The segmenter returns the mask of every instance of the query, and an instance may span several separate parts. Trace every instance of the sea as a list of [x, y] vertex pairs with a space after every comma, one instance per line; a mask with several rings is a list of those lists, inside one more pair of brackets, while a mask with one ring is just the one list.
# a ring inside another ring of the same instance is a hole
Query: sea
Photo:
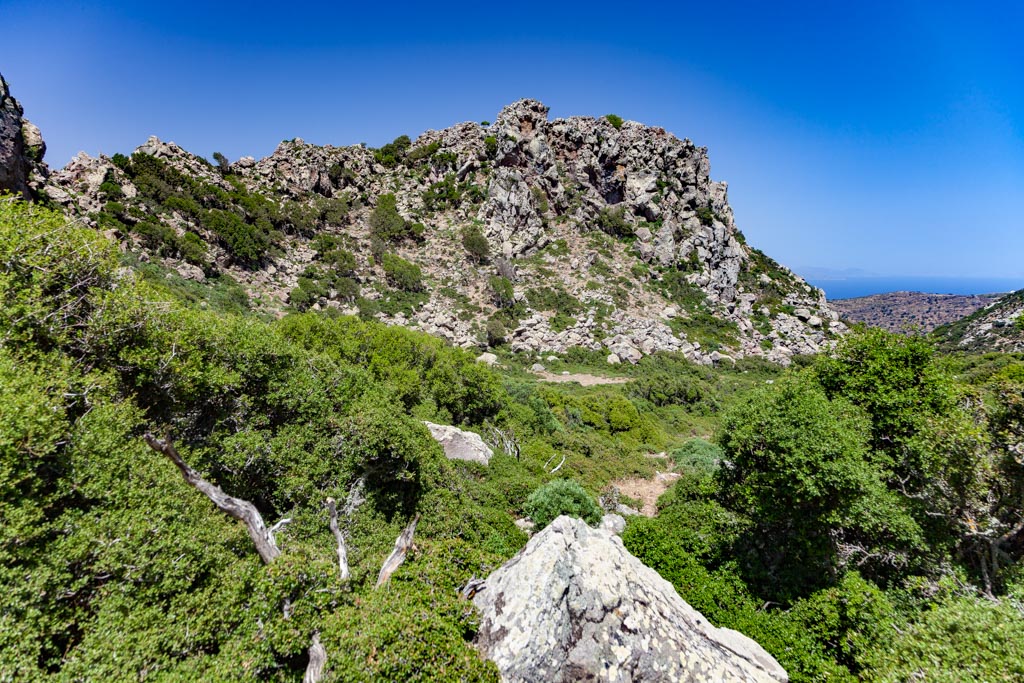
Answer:
[[1004, 293], [1024, 288], [1024, 278], [974, 278], [877, 276], [879, 277], [827, 278], [807, 277], [806, 281], [824, 291], [828, 300], [852, 298], [899, 291], [906, 291], [945, 294], [958, 294], [962, 295]]

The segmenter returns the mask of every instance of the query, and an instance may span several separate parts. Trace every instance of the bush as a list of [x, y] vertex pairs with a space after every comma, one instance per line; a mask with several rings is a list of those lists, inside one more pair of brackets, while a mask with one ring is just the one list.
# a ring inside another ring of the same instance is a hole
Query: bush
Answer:
[[625, 218], [625, 210], [623, 206], [616, 209], [606, 207], [600, 210], [597, 220], [597, 227], [604, 232], [614, 237], [631, 237], [634, 233], [633, 227]]
[[615, 129], [619, 130], [625, 121], [619, 116], [614, 114], [608, 114], [604, 117]]
[[535, 490], [527, 499], [524, 505], [524, 509], [539, 530], [544, 528], [558, 516], [565, 515], [580, 518], [592, 526], [600, 523], [603, 514], [601, 509], [591, 496], [576, 481], [562, 479], [551, 481]]
[[369, 220], [370, 231], [371, 237], [383, 242], [392, 243], [400, 242], [406, 239], [416, 239], [422, 236], [424, 226], [406, 221], [398, 212], [396, 198], [394, 194], [379, 195], [377, 205], [371, 214]]
[[497, 346], [505, 342], [507, 331], [503, 323], [499, 320], [495, 318], [490, 318], [487, 323], [485, 329], [487, 345], [492, 346]]
[[710, 475], [717, 471], [724, 454], [722, 448], [701, 438], [691, 438], [681, 447], [672, 451], [670, 455], [678, 467], [682, 468], [685, 474], [703, 474]]
[[385, 253], [382, 258], [382, 264], [388, 283], [395, 288], [408, 292], [418, 292], [423, 291], [422, 271], [419, 266], [393, 254]]
[[387, 168], [391, 168], [399, 164], [405, 159], [407, 151], [411, 144], [410, 138], [406, 135], [401, 135], [391, 142], [374, 151], [374, 157], [376, 161]]
[[475, 262], [480, 263], [487, 260], [490, 255], [490, 251], [489, 244], [479, 227], [474, 225], [463, 230], [462, 237], [462, 244], [466, 251]]
[[500, 276], [491, 276], [488, 281], [488, 285], [490, 290], [492, 301], [497, 308], [510, 308], [515, 305], [514, 290], [512, 283], [508, 278]]

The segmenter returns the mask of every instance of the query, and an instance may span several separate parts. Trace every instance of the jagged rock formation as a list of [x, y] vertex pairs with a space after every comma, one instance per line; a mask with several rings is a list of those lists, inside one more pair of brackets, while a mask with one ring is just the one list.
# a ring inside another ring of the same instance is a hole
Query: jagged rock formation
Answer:
[[1024, 352], [1024, 290], [1020, 290], [1005, 295], [993, 302], [956, 322], [935, 329], [934, 335], [947, 350], [954, 350], [980, 352], [996, 351], [1003, 352]]
[[789, 679], [779, 664], [754, 641], [733, 630], [716, 628], [681, 598], [669, 583], [630, 554], [611, 530], [589, 528], [583, 521], [562, 516], [533, 537], [522, 551], [486, 579], [485, 587], [472, 598], [483, 615], [476, 643], [484, 655], [496, 663], [505, 682], [604, 680], [611, 681], [775, 682]]
[[43, 162], [46, 147], [38, 128], [23, 117], [24, 110], [17, 100], [11, 95], [8, 84], [0, 73], [0, 191], [6, 190], [31, 199], [45, 181], [49, 170]]
[[[466, 347], [483, 345], [488, 319], [499, 318], [511, 349], [548, 354], [582, 346], [630, 363], [659, 350], [680, 351], [696, 362], [710, 364], [753, 354], [786, 364], [792, 355], [817, 352], [845, 330], [822, 293], [747, 244], [735, 225], [725, 183], [712, 181], [707, 151], [655, 127], [584, 117], [549, 120], [547, 106], [523, 99], [503, 109], [493, 124], [464, 123], [383, 148], [315, 146], [298, 139], [282, 142], [271, 156], [257, 161], [248, 156], [221, 170], [173, 144], [152, 138], [135, 152], [159, 160], [165, 178], [142, 175], [128, 160], [80, 155], [51, 178], [47, 194], [69, 212], [96, 222], [129, 251], [143, 252], [180, 276], [198, 281], [225, 272], [241, 283], [262, 308], [276, 312], [291, 304], [374, 315], [390, 323], [421, 329]], [[384, 194], [394, 194], [398, 213], [422, 232], [422, 239], [376, 244], [368, 226], [370, 215]], [[420, 266], [427, 291], [410, 296], [397, 292], [379, 258], [382, 247]], [[339, 287], [317, 235], [331, 235], [355, 255], [355, 266]], [[240, 253], [239, 238], [208, 217], [217, 211], [237, 214], [262, 246], [253, 254]], [[487, 241], [491, 258], [471, 258], [462, 247], [465, 230], [477, 229]], [[497, 274], [508, 277], [514, 289], [511, 300], [497, 301], [488, 281]], [[256, 207], [253, 196], [272, 200], [272, 212]], [[182, 242], [193, 241], [190, 258]]]
[[913, 333], [930, 332], [940, 326], [952, 323], [996, 301], [999, 295], [967, 295], [939, 294], [901, 291], [854, 298], [829, 301], [830, 305], [849, 321], [858, 322], [897, 333]]
[[441, 445], [447, 459], [468, 461], [488, 465], [493, 452], [478, 434], [460, 429], [449, 425], [440, 425], [425, 421], [424, 423], [430, 432], [432, 437]]

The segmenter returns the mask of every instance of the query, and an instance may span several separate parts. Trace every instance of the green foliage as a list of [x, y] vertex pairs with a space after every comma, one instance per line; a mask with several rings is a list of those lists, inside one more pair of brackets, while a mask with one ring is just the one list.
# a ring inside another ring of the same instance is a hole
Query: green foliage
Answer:
[[462, 233], [462, 244], [465, 250], [475, 262], [480, 263], [484, 262], [490, 257], [490, 249], [488, 241], [478, 226], [473, 225], [464, 229]]
[[601, 522], [602, 510], [588, 493], [576, 481], [565, 479], [558, 479], [551, 481], [535, 490], [527, 499], [524, 508], [538, 529], [544, 528], [560, 515], [566, 515], [582, 519], [592, 526]]
[[493, 303], [499, 308], [510, 308], [515, 305], [514, 289], [512, 283], [508, 278], [500, 276], [491, 276], [488, 281], [488, 285]]
[[670, 456], [675, 462], [677, 467], [682, 469], [684, 475], [695, 474], [709, 476], [718, 471], [721, 462], [725, 454], [722, 448], [701, 438], [695, 437], [685, 442], [681, 447], [671, 451]]
[[397, 243], [409, 239], [418, 240], [422, 235], [424, 228], [421, 224], [408, 222], [397, 212], [397, 201], [394, 194], [385, 194], [378, 197], [377, 204], [369, 219], [371, 236], [385, 243]]
[[230, 162], [221, 152], [214, 152], [212, 156], [217, 164], [218, 168], [222, 175], [227, 175], [230, 171]]
[[485, 328], [486, 340], [488, 346], [497, 346], [505, 342], [507, 334], [507, 330], [502, 322], [496, 318], [492, 318], [488, 320]]
[[600, 230], [614, 237], [631, 237], [634, 233], [634, 227], [630, 222], [625, 219], [625, 207], [620, 207], [616, 209], [605, 207], [600, 210], [596, 224]]
[[621, 128], [624, 122], [624, 120], [620, 116], [613, 114], [608, 114], [603, 117], [617, 130]]
[[525, 293], [531, 307], [537, 310], [553, 311], [568, 316], [573, 316], [581, 311], [582, 307], [579, 301], [559, 285], [547, 286], [530, 289]]
[[377, 162], [387, 168], [392, 168], [405, 160], [406, 154], [411, 144], [410, 138], [406, 135], [401, 135], [391, 142], [374, 151], [374, 157]]
[[462, 201], [462, 189], [456, 178], [454, 173], [449, 173], [440, 181], [431, 185], [423, 194], [424, 206], [430, 211], [444, 210], [458, 207]]
[[484, 138], [485, 148], [485, 153], [488, 159], [493, 159], [497, 156], [498, 146], [497, 140], [495, 136], [488, 136]]
[[758, 526], [758, 533], [749, 541], [761, 564], [753, 573], [763, 573], [764, 589], [796, 596], [834, 575], [842, 563], [840, 545], [860, 548], [862, 567], [872, 567], [872, 558], [885, 557], [898, 564], [906, 564], [906, 554], [920, 545], [920, 530], [881, 480], [882, 473], [874, 466], [867, 445], [869, 424], [864, 415], [842, 399], [831, 400], [808, 378], [798, 374], [757, 391], [725, 416], [720, 442], [730, 466], [718, 471], [727, 505], [751, 518]]
[[1018, 610], [1007, 604], [995, 604], [973, 598], [962, 597], [951, 599], [923, 612], [910, 624], [901, 626], [875, 641], [873, 649], [863, 648], [864, 665], [872, 672], [872, 680], [892, 682], [918, 679], [943, 683], [957, 683], [961, 681], [1016, 681], [1024, 678], [1024, 620]]
[[382, 266], [389, 284], [397, 289], [409, 292], [418, 292], [424, 290], [424, 284], [422, 278], [422, 271], [419, 266], [393, 254], [384, 254], [382, 260]]
[[697, 207], [696, 212], [698, 218], [702, 225], [711, 226], [718, 217], [717, 216], [709, 203], [708, 205]]

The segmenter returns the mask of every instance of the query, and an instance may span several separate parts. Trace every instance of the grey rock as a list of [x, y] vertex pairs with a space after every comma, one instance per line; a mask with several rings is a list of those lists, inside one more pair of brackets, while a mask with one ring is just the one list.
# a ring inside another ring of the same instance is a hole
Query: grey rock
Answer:
[[488, 352], [486, 352], [479, 355], [476, 359], [476, 361], [492, 366], [498, 364], [498, 358], [496, 354]]
[[461, 430], [453, 426], [435, 424], [430, 422], [424, 421], [432, 436], [443, 448], [445, 455], [448, 459], [468, 461], [488, 465], [493, 452], [478, 434]]
[[617, 514], [607, 514], [602, 517], [600, 528], [620, 536], [626, 527], [626, 520], [621, 516]]
[[756, 642], [734, 631], [718, 629], [677, 595], [672, 586], [626, 550], [618, 537], [607, 529], [592, 529], [580, 520], [562, 516], [534, 536], [522, 551], [486, 579], [486, 587], [472, 598], [482, 614], [476, 644], [485, 657], [495, 662], [505, 682], [603, 680], [610, 681], [773, 682], [789, 680], [785, 672]]
[[32, 198], [41, 187], [49, 172], [43, 160], [46, 148], [38, 128], [23, 118], [24, 110], [20, 103], [11, 95], [9, 87], [2, 74], [0, 74], [0, 190], [7, 190], [28, 199]]

